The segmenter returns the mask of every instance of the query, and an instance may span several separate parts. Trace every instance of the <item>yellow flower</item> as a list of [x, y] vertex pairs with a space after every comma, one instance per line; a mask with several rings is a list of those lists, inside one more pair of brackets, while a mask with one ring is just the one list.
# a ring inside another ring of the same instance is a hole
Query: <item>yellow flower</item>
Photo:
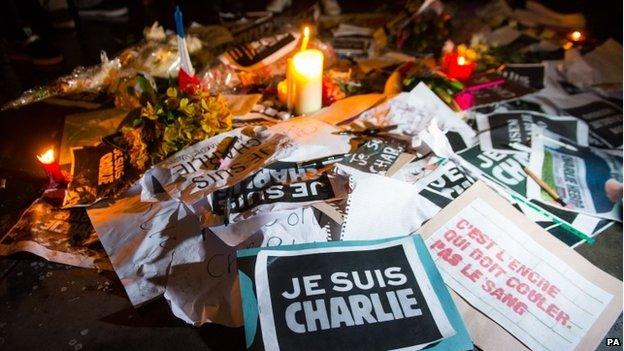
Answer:
[[201, 99], [201, 105], [204, 110], [204, 111], [208, 111], [209, 109], [208, 105], [205, 99]]
[[466, 50], [465, 55], [470, 61], [474, 61], [478, 59], [478, 55], [476, 51], [470, 48]]
[[195, 109], [194, 110], [194, 105], [189, 103], [189, 100], [186, 98], [184, 98], [180, 100], [179, 105], [179, 110], [183, 112], [185, 114], [190, 117], [194, 115]]
[[468, 48], [465, 44], [461, 44], [457, 46], [457, 52], [460, 56], [464, 56], [467, 60], [473, 61], [478, 60], [479, 56], [476, 50], [475, 51], [472, 47]]
[[146, 106], [141, 109], [141, 117], [143, 117], [152, 120], [156, 120], [157, 118], [157, 113], [154, 109], [153, 105], [149, 102], [147, 102]]
[[461, 44], [457, 46], [457, 50], [458, 54], [464, 56], [467, 49], [466, 45], [465, 44]]
[[177, 96], [177, 92], [178, 92], [176, 88], [174, 87], [169, 87], [166, 92], [166, 95], [170, 98], [176, 98]]

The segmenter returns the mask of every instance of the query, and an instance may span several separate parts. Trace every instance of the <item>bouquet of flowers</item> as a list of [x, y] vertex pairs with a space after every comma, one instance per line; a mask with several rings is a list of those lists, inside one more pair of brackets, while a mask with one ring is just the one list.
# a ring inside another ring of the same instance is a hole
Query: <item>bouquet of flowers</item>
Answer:
[[131, 164], [139, 170], [144, 170], [150, 165], [158, 162], [187, 146], [232, 129], [232, 115], [224, 98], [219, 95], [213, 96], [200, 87], [185, 92], [174, 86], [170, 86], [164, 96], [158, 96], [155, 101], [146, 100], [140, 110], [140, 115], [132, 121], [130, 125], [121, 129], [122, 137], [130, 158]]

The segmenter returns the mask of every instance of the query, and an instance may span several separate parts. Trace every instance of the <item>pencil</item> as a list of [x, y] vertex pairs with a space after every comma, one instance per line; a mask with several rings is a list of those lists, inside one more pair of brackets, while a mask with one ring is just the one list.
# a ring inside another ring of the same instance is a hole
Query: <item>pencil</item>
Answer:
[[561, 206], [566, 207], [567, 205], [559, 196], [555, 190], [553, 189], [532, 171], [527, 167], [525, 166], [523, 169], [526, 174], [531, 178], [539, 185], [541, 189], [547, 192], [555, 201], [561, 205]]

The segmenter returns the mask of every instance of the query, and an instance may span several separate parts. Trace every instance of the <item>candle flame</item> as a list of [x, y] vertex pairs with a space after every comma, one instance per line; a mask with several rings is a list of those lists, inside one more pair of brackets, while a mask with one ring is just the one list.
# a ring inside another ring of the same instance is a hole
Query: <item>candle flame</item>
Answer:
[[582, 33], [579, 31], [573, 31], [570, 36], [573, 41], [579, 41], [582, 37]]
[[462, 66], [466, 64], [466, 60], [464, 56], [458, 56], [457, 61], [458, 65]]
[[36, 156], [39, 161], [44, 164], [50, 164], [55, 161], [54, 151], [53, 148], [51, 148], [42, 154]]
[[305, 26], [303, 30], [303, 38], [302, 38], [300, 51], [303, 51], [307, 49], [308, 41], [309, 43], [310, 30], [308, 26]]

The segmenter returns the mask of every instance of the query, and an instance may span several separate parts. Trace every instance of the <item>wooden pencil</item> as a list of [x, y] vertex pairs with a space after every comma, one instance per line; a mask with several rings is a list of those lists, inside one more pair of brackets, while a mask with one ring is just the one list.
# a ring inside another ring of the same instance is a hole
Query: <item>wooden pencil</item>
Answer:
[[553, 199], [561, 205], [561, 206], [566, 207], [567, 205], [560, 197], [554, 189], [553, 189], [538, 176], [532, 171], [527, 167], [525, 166], [523, 169], [527, 175], [537, 183], [540, 187], [542, 189], [548, 193]]

